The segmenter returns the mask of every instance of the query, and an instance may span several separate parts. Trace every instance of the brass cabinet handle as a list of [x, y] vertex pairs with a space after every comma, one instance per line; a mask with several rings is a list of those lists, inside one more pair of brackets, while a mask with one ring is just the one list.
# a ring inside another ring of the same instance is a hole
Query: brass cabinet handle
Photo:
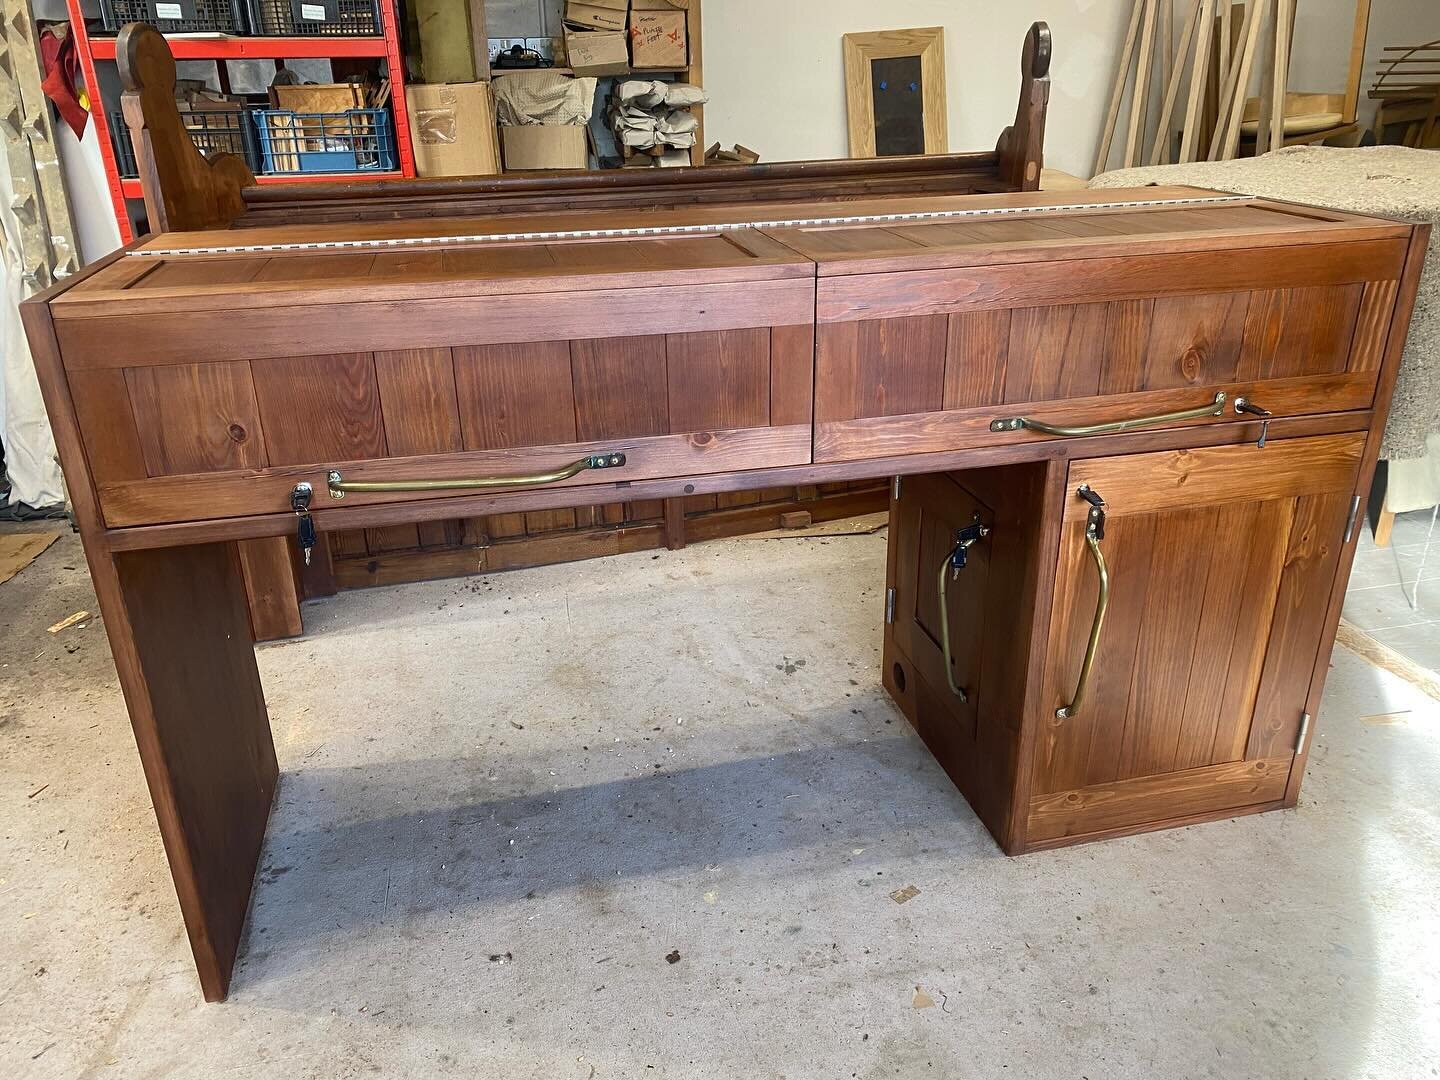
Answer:
[[1119, 432], [1138, 427], [1175, 422], [1209, 416], [1221, 416], [1227, 396], [1222, 390], [1216, 393], [1212, 403], [1197, 408], [1153, 416], [1133, 418], [1086, 426], [1067, 426], [1053, 425], [1029, 417], [1021, 416], [993, 420], [990, 425], [991, 432], [1006, 432], [1026, 429], [1050, 435], [1066, 437], [1079, 437]]
[[617, 451], [587, 456], [562, 467], [545, 472], [519, 475], [427, 480], [371, 481], [345, 481], [339, 471], [330, 471], [327, 476], [328, 490], [332, 499], [342, 499], [347, 492], [421, 492], [456, 490], [530, 487], [553, 483], [573, 477], [586, 470], [618, 468], [626, 464], [626, 455]]
[[1108, 604], [1109, 584], [1108, 568], [1099, 542], [1104, 539], [1105, 501], [1087, 485], [1081, 485], [1076, 494], [1090, 503], [1085, 535], [1087, 546], [1096, 566], [1099, 585], [1097, 603], [1085, 654], [1074, 694], [1069, 704], [1057, 709], [1055, 714], [1058, 719], [1067, 719], [1076, 715], [1084, 703], [1092, 673]]
[[967, 691], [956, 683], [954, 676], [949, 628], [947, 581], [955, 579], [968, 562], [968, 548], [990, 534], [990, 528], [980, 523], [977, 513], [972, 524], [957, 533], [955, 546], [940, 564], [938, 575], [938, 594], [940, 609], [940, 627], [943, 658], [948, 685], [953, 695], [963, 702], [969, 701]]

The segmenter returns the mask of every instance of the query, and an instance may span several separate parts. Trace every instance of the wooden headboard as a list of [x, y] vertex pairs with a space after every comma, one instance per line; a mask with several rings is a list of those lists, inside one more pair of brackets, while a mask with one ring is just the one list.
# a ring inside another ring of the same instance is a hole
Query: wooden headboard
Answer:
[[959, 194], [1035, 190], [1040, 185], [1052, 39], [1046, 23], [1034, 23], [1026, 37], [1022, 54], [1020, 96], [1014, 123], [1003, 130], [993, 151], [943, 155], [669, 168], [511, 173], [504, 176], [258, 185], [243, 161], [229, 153], [208, 158], [196, 148], [184, 128], [174, 98], [175, 65], [165, 37], [147, 24], [129, 23], [117, 41], [124, 116], [130, 128], [152, 231], [295, 223], [544, 211], [553, 209], [660, 208], [699, 203], [863, 198], [891, 194]]

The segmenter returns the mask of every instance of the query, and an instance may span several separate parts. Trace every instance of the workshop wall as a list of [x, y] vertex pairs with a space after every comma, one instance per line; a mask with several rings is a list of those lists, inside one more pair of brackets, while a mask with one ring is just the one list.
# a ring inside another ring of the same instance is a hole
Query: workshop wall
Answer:
[[[828, 0], [824, 3], [776, 3], [772, 0], [726, 0], [704, 7], [705, 82], [712, 103], [706, 107], [706, 141], [728, 145], [738, 141], [760, 152], [764, 161], [844, 157], [847, 149], [841, 37], [844, 33], [939, 25], [945, 27], [950, 149], [956, 152], [988, 148], [1013, 115], [1018, 94], [1020, 47], [1029, 24], [1040, 18], [1051, 24], [1055, 49], [1046, 153], [1048, 166], [1088, 177], [1132, 1], [1128, 0], [895, 0]], [[1338, 91], [1344, 86], [1355, 9], [1353, 0], [1300, 0], [1291, 84], [1294, 89]], [[1428, 40], [1440, 33], [1434, 0], [1374, 0], [1368, 53], [1373, 58], [1384, 44]]]

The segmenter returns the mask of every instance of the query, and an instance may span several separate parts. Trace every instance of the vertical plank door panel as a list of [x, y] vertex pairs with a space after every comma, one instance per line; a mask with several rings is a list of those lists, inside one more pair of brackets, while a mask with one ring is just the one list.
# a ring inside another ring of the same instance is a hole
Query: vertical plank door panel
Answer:
[[463, 444], [466, 450], [498, 449], [534, 445], [569, 443], [577, 440], [569, 342], [551, 341], [461, 348], [452, 350]]
[[624, 338], [578, 339], [570, 343], [575, 401], [577, 438], [582, 441], [666, 434], [669, 428], [666, 340], [662, 335]]
[[125, 377], [148, 475], [155, 476], [261, 467], [267, 465], [266, 444], [249, 363], [242, 361], [202, 364], [125, 368]]
[[388, 453], [393, 456], [406, 456], [457, 451], [463, 449], [454, 368], [449, 348], [376, 353], [374, 358]]
[[386, 449], [372, 354], [352, 353], [273, 358], [250, 361], [255, 390], [266, 435], [270, 465], [340, 462], [385, 457]]

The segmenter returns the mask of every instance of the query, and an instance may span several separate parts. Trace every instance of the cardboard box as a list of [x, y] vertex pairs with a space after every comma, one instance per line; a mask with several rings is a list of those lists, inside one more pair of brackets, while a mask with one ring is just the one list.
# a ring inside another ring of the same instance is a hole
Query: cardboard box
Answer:
[[626, 28], [626, 17], [629, 0], [566, 0], [563, 18], [565, 22], [580, 27], [593, 29], [624, 32]]
[[565, 35], [565, 42], [568, 59], [567, 63], [576, 75], [595, 76], [615, 75], [628, 73], [630, 69], [627, 36], [624, 32], [574, 30], [567, 28]]
[[417, 175], [423, 177], [491, 175], [500, 173], [494, 107], [489, 82], [469, 82], [454, 84], [411, 84], [406, 86], [407, 111]]
[[630, 13], [629, 26], [632, 68], [637, 69], [681, 69], [688, 65], [687, 11], [683, 5], [664, 0], [634, 0], [634, 6]]
[[580, 125], [560, 125], [536, 124], [532, 125], [506, 126], [500, 129], [506, 171], [557, 169], [585, 169], [588, 165], [588, 145], [585, 127]]

